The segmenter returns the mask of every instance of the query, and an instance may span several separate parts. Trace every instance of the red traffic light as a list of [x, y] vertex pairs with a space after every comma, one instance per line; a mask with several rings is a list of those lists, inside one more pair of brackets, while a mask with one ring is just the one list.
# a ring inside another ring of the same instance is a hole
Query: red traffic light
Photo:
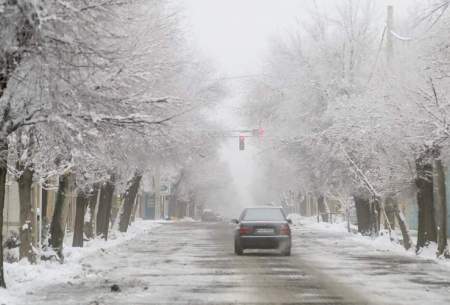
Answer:
[[258, 135], [260, 139], [264, 136], [265, 132], [264, 128], [260, 127], [258, 130]]
[[253, 129], [252, 131], [252, 135], [255, 137], [259, 137], [260, 139], [264, 136], [265, 130], [261, 127], [257, 129]]

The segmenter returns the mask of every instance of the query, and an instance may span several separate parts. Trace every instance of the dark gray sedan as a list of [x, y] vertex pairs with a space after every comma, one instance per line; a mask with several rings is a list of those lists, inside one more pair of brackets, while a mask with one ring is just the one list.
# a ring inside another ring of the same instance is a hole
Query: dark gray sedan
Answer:
[[283, 255], [288, 256], [291, 254], [291, 234], [290, 225], [291, 221], [287, 219], [282, 209], [278, 207], [256, 207], [245, 209], [238, 220], [233, 220], [234, 223], [238, 224], [235, 232], [234, 243], [235, 253], [238, 255], [242, 255], [245, 249], [279, 249]]

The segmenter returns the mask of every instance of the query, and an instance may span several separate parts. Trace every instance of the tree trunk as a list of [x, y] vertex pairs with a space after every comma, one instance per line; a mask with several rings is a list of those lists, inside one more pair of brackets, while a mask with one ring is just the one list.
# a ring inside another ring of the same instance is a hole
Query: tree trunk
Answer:
[[435, 190], [434, 194], [436, 195], [435, 201], [436, 205], [436, 212], [437, 234], [438, 250], [437, 255], [438, 257], [445, 256], [449, 256], [448, 246], [447, 241], [447, 201], [446, 192], [445, 177], [444, 168], [441, 160], [434, 160], [434, 184]]
[[[133, 223], [135, 222], [138, 211], [140, 208], [141, 201], [141, 197], [137, 194], [135, 202], [132, 213], [131, 218], [131, 223]], [[176, 217], [178, 216], [176, 215], [175, 215]], [[176, 209], [176, 204], [175, 207]]]
[[36, 263], [36, 254], [33, 248], [33, 226], [35, 225], [34, 216], [35, 218], [34, 211], [32, 204], [31, 191], [32, 184], [33, 172], [29, 167], [26, 167], [18, 180], [19, 192], [20, 214], [20, 242], [19, 255], [20, 259], [24, 258], [26, 257], [30, 263]]
[[419, 252], [421, 248], [425, 247], [431, 242], [437, 242], [437, 233], [434, 213], [433, 198], [432, 166], [432, 164], [428, 162], [421, 162], [421, 160], [416, 160], [416, 166], [417, 176], [416, 180], [417, 192], [417, 201], [419, 210], [418, 213], [418, 236], [416, 248], [416, 252]]
[[381, 210], [380, 205], [379, 198], [375, 198], [370, 201], [370, 218], [371, 236], [376, 236], [380, 232], [381, 226]]
[[409, 231], [404, 215], [399, 206], [397, 200], [393, 199], [392, 198], [392, 203], [396, 218], [403, 237], [403, 245], [406, 250], [409, 250], [412, 246], [412, 241], [410, 236]]
[[115, 187], [114, 183], [115, 179], [114, 176], [111, 176], [110, 180], [104, 183], [101, 188], [98, 213], [97, 214], [97, 225], [96, 230], [97, 236], [101, 236], [103, 239], [107, 240], [108, 236], [109, 225], [111, 216], [111, 212], [113, 196]]
[[345, 205], [345, 213], [346, 217], [345, 215], [347, 222], [347, 230], [349, 234], [351, 231], [351, 207], [349, 203], [347, 202]]
[[[170, 206], [174, 207], [178, 207], [178, 201], [180, 189], [180, 186], [183, 181], [183, 180], [185, 177], [185, 171], [183, 168], [180, 172], [180, 175], [177, 180], [176, 183], [173, 184], [171, 190], [171, 195], [169, 201]], [[181, 218], [180, 215], [176, 215], [176, 217]]]
[[370, 207], [369, 200], [365, 198], [357, 196], [354, 196], [355, 205], [356, 209], [356, 213], [358, 226], [358, 232], [362, 234], [363, 235], [370, 235], [371, 231], [371, 211]]
[[73, 241], [72, 246], [75, 247], [83, 247], [84, 236], [83, 231], [84, 233], [84, 220], [86, 209], [89, 203], [89, 196], [84, 193], [79, 191], [77, 195], [76, 202], [76, 210], [74, 230]]
[[124, 198], [124, 202], [121, 217], [120, 215], [119, 230], [121, 232], [126, 232], [130, 223], [130, 219], [133, 209], [135, 202], [136, 196], [138, 192], [142, 175], [140, 174], [135, 174], [133, 178], [129, 182]]
[[[6, 160], [1, 160], [3, 164], [0, 164], [0, 231], [0, 287], [6, 288], [6, 283], [5, 283], [3, 263], [4, 263], [3, 250], [3, 235], [1, 231], [3, 230], [3, 222], [4, 210], [5, 194], [6, 180], [7, 170]], [[2, 155], [6, 155], [8, 148], [6, 142], [0, 143], [1, 147], [0, 151]]]
[[321, 194], [318, 198], [318, 203], [319, 211], [321, 215], [322, 219], [322, 221], [327, 222], [331, 221], [330, 220], [330, 211], [325, 199], [326, 198], [322, 195]]
[[319, 224], [320, 220], [320, 217], [319, 204], [317, 199], [314, 195], [312, 198], [314, 203], [315, 209], [314, 208], [316, 215], [317, 221]]
[[54, 212], [50, 228], [50, 238], [49, 243], [61, 261], [64, 259], [63, 252], [63, 243], [65, 232], [66, 219], [66, 215], [65, 211], [67, 207], [68, 202], [66, 198], [69, 186], [69, 174], [65, 174], [59, 177], [58, 192], [57, 190]]
[[42, 245], [45, 250], [48, 246], [48, 240], [49, 224], [49, 220], [47, 216], [48, 204], [48, 193], [47, 189], [44, 188], [46, 187], [42, 187], [42, 209], [41, 213], [42, 229], [41, 235]]
[[301, 201], [300, 206], [300, 215], [304, 216], [308, 216], [307, 202], [307, 198], [304, 194], [300, 200]]
[[123, 198], [121, 197], [114, 197], [113, 195], [112, 202], [111, 212], [110, 221], [110, 228], [114, 228], [114, 226], [120, 213], [121, 209], [123, 205]]
[[91, 196], [89, 196], [88, 201], [88, 205], [89, 221], [85, 222], [84, 227], [84, 233], [88, 239], [90, 239], [94, 238], [95, 234], [94, 235], [95, 218], [96, 220], [95, 215], [97, 203], [99, 188], [99, 187], [98, 183], [94, 184], [93, 190]]
[[392, 197], [390, 196], [385, 199], [385, 211], [387, 219], [392, 230], [395, 230], [396, 224], [396, 220], [395, 222], [396, 216], [396, 207], [397, 203], [395, 199]]

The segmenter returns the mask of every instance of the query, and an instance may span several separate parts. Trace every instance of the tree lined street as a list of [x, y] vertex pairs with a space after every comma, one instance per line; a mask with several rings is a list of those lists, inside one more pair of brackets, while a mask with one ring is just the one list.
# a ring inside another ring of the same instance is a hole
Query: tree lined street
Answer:
[[47, 304], [109, 305], [114, 304], [363, 304], [449, 304], [450, 218], [450, 0], [151, 0], [0, 0], [0, 305]]

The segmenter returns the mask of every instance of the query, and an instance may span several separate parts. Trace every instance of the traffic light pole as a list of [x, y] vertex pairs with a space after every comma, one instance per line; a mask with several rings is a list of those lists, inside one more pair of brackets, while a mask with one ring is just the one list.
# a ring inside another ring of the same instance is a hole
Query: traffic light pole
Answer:
[[248, 129], [234, 130], [230, 130], [227, 132], [234, 133], [238, 133], [238, 135], [230, 135], [226, 137], [239, 138], [239, 150], [244, 152], [245, 148], [245, 139], [248, 138], [254, 137], [258, 137], [261, 139], [264, 135], [265, 131], [262, 127], [257, 129]]

